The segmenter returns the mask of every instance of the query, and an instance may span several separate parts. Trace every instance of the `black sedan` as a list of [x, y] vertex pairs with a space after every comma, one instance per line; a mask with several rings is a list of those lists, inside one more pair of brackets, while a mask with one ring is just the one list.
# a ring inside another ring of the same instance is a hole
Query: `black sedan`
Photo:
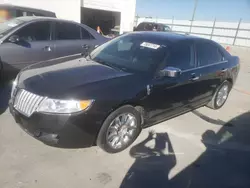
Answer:
[[190, 36], [159, 32], [135, 32], [118, 37], [100, 46], [87, 56], [79, 59], [62, 62], [39, 63], [28, 67], [19, 73], [13, 85], [12, 96], [9, 104], [10, 110], [16, 121], [26, 132], [47, 144], [62, 147], [76, 147], [97, 145], [107, 152], [114, 153], [121, 151], [130, 146], [140, 133], [141, 129], [190, 111], [203, 106], [207, 106], [213, 109], [220, 109], [226, 101], [239, 72], [239, 58], [231, 55], [220, 45], [212, 41]]

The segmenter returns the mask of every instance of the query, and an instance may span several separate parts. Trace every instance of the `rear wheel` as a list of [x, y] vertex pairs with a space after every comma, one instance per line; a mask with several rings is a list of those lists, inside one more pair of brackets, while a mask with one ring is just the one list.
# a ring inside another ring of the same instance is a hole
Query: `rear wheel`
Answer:
[[230, 92], [232, 86], [230, 82], [226, 81], [224, 82], [223, 82], [217, 90], [214, 96], [207, 106], [211, 108], [217, 110], [215, 109], [220, 109], [225, 103], [227, 99]]
[[139, 112], [138, 112], [134, 107], [127, 105], [116, 110], [107, 117], [102, 126], [97, 138], [97, 145], [105, 151], [109, 153], [116, 153], [121, 151], [125, 149], [133, 143], [136, 138], [137, 138], [141, 131], [141, 117]]

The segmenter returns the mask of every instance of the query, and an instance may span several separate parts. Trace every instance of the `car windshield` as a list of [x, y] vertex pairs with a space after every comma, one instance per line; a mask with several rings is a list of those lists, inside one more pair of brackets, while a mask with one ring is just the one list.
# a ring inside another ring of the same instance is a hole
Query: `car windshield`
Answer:
[[162, 42], [164, 41], [151, 39], [151, 41], [148, 37], [137, 34], [128, 34], [123, 36], [122, 36], [112, 40], [99, 47], [92, 52], [89, 56], [95, 61], [116, 68], [126, 71], [135, 72], [149, 72], [153, 70], [160, 62], [162, 62], [165, 56], [166, 52], [167, 45]]
[[0, 23], [0, 38], [2, 37], [7, 33], [18, 26], [19, 25], [23, 23], [24, 23], [24, 21], [20, 19], [14, 18], [16, 19], [12, 19], [8, 21], [6, 21], [2, 23]]

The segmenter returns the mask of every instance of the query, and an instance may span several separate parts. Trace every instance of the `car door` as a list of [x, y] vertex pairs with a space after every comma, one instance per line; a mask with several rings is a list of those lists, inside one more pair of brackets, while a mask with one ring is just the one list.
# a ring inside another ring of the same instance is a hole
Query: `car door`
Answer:
[[61, 57], [78, 54], [84, 53], [89, 50], [92, 46], [91, 45], [91, 35], [82, 27], [76, 24], [68, 22], [55, 22], [55, 33], [54, 38], [55, 36], [56, 53], [56, 57]]
[[189, 101], [193, 98], [195, 93], [194, 89], [195, 89], [194, 83], [192, 80], [192, 74], [195, 70], [196, 65], [194, 55], [194, 48], [192, 43], [186, 42], [182, 42], [177, 44], [169, 49], [169, 54], [164, 63], [161, 65], [160, 70], [161, 70], [167, 67], [172, 67], [177, 68], [181, 70], [181, 74], [177, 77], [155, 77], [152, 82], [148, 89], [150, 94], [148, 97], [148, 103], [145, 105], [150, 108], [148, 108], [149, 119], [154, 122], [160, 120], [174, 116], [185, 111], [189, 111]]
[[192, 102], [194, 107], [204, 104], [205, 104], [209, 101], [210, 101], [216, 89], [222, 82], [224, 80], [227, 62], [224, 58], [218, 46], [209, 41], [200, 41], [195, 43], [197, 61], [198, 63], [198, 67], [195, 74], [194, 73], [195, 84], [197, 89], [194, 91], [196, 91], [195, 96], [191, 102]]
[[[54, 45], [51, 39], [51, 23], [48, 21], [37, 21], [24, 26], [15, 32], [3, 42], [0, 46], [0, 56], [3, 63], [6, 69], [11, 68], [19, 70], [31, 64], [47, 60], [54, 58]], [[9, 38], [14, 35], [18, 36], [19, 41], [15, 42], [9, 42]]]
[[82, 53], [90, 52], [97, 46], [103, 43], [104, 43], [105, 38], [101, 40], [97, 40], [91, 33], [84, 28], [84, 25], [82, 25], [81, 28], [81, 34], [82, 46], [81, 46], [83, 49]]

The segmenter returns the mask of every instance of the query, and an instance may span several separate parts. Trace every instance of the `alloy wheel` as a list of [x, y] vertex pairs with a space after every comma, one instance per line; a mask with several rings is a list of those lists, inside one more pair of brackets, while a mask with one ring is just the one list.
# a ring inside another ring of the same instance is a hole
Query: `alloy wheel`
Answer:
[[217, 106], [219, 106], [219, 107], [223, 105], [227, 99], [229, 91], [229, 86], [227, 85], [223, 85], [225, 86], [222, 86], [218, 92], [217, 98], [216, 101]]
[[115, 149], [119, 149], [123, 147], [129, 143], [133, 138], [135, 135], [135, 134], [137, 127], [137, 122], [136, 117], [132, 114], [128, 113], [124, 113], [119, 115], [110, 123], [110, 124], [108, 128], [106, 138], [107, 142], [111, 148]]

